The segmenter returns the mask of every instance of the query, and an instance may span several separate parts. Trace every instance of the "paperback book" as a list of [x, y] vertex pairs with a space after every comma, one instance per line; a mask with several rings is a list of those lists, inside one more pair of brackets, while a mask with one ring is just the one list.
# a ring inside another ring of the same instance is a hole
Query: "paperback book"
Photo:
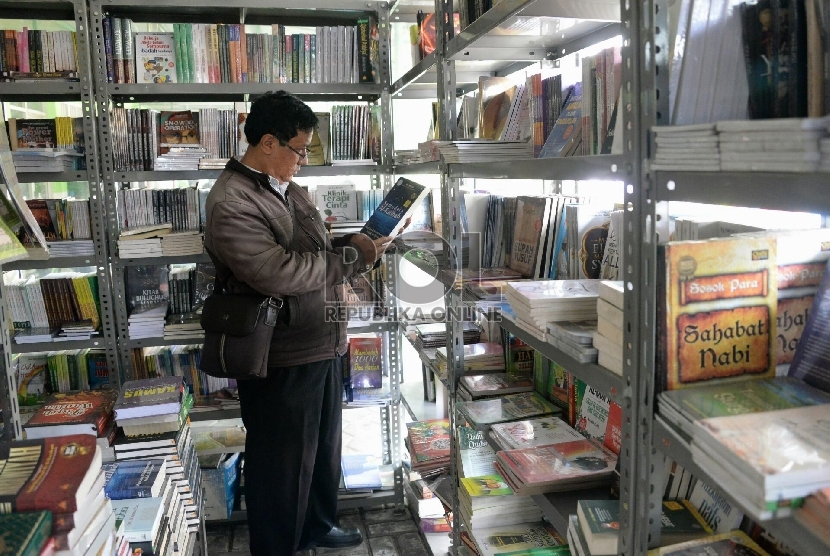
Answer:
[[407, 220], [414, 213], [418, 206], [429, 193], [428, 188], [401, 176], [374, 212], [369, 218], [361, 231], [373, 239], [384, 237], [395, 237], [404, 226]]
[[495, 423], [511, 421], [544, 415], [551, 415], [560, 413], [560, 409], [552, 405], [534, 391], [509, 395], [500, 398], [484, 399], [469, 401], [457, 401], [458, 408], [474, 428], [487, 427]]

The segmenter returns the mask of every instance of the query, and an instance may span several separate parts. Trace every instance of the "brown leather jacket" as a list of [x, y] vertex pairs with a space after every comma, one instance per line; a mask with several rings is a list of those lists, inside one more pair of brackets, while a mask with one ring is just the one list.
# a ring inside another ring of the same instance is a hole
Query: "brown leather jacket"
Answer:
[[208, 195], [206, 205], [205, 246], [216, 267], [217, 275], [226, 290], [232, 292], [258, 292], [264, 295], [283, 297], [286, 306], [275, 328], [271, 345], [268, 367], [285, 367], [329, 359], [345, 352], [346, 324], [331, 318], [332, 309], [343, 299], [343, 282], [367, 267], [361, 251], [348, 242], [348, 237], [336, 241], [334, 247], [316, 208], [305, 191], [292, 181], [287, 188], [287, 201], [282, 200], [271, 187], [266, 175], [252, 171], [235, 159], [231, 159]]

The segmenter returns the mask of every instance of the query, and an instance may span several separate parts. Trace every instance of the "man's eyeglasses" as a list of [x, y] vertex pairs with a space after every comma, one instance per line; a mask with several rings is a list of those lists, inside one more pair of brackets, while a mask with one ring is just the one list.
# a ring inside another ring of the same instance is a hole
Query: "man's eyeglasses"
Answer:
[[283, 141], [278, 139], [280, 145], [289, 149], [293, 152], [299, 156], [300, 160], [304, 159], [308, 156], [309, 152], [307, 148], [305, 148], [301, 151], [294, 148], [287, 143]]

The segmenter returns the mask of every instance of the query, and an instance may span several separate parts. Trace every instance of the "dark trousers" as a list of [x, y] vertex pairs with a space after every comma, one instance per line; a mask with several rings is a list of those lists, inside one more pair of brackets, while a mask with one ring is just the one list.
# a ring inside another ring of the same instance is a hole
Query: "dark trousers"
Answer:
[[341, 469], [342, 377], [339, 358], [297, 366], [269, 369], [268, 377], [262, 380], [240, 381], [238, 385], [242, 418], [247, 431], [244, 471], [245, 475], [245, 491], [252, 556], [292, 556], [329, 532], [336, 523], [337, 499]]

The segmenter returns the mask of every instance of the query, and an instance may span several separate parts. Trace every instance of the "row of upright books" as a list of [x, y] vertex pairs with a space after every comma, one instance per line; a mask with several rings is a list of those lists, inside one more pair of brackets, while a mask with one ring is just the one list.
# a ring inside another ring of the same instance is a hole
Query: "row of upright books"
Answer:
[[194, 396], [206, 396], [234, 386], [233, 382], [228, 379], [217, 378], [206, 375], [201, 371], [199, 366], [202, 350], [200, 345], [187, 344], [167, 347], [159, 346], [155, 347], [135, 348], [130, 352], [135, 376], [139, 378], [152, 378], [164, 376], [183, 376], [192, 390]]
[[379, 47], [376, 19], [370, 15], [358, 18], [354, 26], [317, 26], [314, 33], [289, 33], [285, 25], [273, 23], [269, 33], [253, 33], [243, 24], [221, 24], [181, 23], [173, 24], [173, 32], [135, 32], [136, 25], [129, 18], [105, 17], [103, 24], [108, 82], [115, 83], [373, 83], [379, 82]]
[[110, 387], [110, 375], [106, 353], [104, 349], [79, 349], [75, 350], [52, 351], [19, 355], [13, 362], [18, 384], [18, 401], [21, 406], [33, 406], [43, 402], [50, 393], [66, 393], [74, 391], [106, 388]]
[[5, 40], [0, 40], [0, 71], [6, 81], [28, 81], [45, 79], [78, 80], [78, 70], [75, 31], [46, 31], [29, 29], [23, 26], [22, 30], [0, 30], [0, 36]]
[[11, 118], [6, 122], [15, 169], [18, 173], [41, 172], [56, 172], [86, 169], [83, 118], [59, 117], [53, 119], [21, 119]]

